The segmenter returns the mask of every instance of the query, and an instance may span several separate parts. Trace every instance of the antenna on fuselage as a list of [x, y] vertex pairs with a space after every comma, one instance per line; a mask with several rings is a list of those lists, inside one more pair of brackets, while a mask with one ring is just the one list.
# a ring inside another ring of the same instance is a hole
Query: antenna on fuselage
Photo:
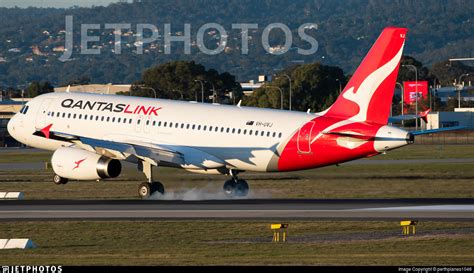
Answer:
[[239, 100], [238, 104], [236, 106], [240, 108], [241, 106], [241, 104], [242, 100]]
[[69, 84], [66, 90], [67, 93], [71, 92], [70, 91], [71, 84], [70, 86]]
[[307, 111], [307, 114], [310, 114], [311, 110], [311, 109], [310, 107]]

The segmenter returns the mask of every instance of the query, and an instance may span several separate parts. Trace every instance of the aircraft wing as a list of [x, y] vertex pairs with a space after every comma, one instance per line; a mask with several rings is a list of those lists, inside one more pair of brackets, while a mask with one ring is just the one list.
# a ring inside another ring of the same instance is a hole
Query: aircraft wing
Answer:
[[181, 165], [185, 163], [183, 154], [174, 149], [172, 145], [161, 145], [133, 140], [127, 141], [118, 141], [111, 139], [98, 139], [92, 138], [60, 132], [50, 131], [45, 134], [44, 129], [34, 133], [37, 134], [39, 132], [43, 133], [44, 137], [69, 142], [82, 149], [97, 153], [106, 155], [112, 158], [125, 159], [131, 156], [134, 156], [153, 165], [158, 165], [158, 162], [166, 162]]

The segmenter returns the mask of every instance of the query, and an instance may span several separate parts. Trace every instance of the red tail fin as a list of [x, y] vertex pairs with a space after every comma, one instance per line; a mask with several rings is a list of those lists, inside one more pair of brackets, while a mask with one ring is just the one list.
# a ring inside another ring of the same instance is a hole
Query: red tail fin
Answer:
[[379, 37], [357, 69], [339, 97], [333, 105], [327, 110], [326, 115], [339, 117], [362, 122], [366, 121], [381, 124], [387, 124], [400, 61], [402, 54], [407, 28], [388, 27], [384, 29]]
[[419, 113], [419, 117], [426, 123], [428, 122], [428, 118], [427, 117], [431, 110], [430, 108], [424, 111]]

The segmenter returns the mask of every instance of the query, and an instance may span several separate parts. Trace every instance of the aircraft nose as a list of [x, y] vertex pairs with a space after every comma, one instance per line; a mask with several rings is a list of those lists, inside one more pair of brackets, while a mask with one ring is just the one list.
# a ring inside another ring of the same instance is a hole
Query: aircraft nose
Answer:
[[12, 136], [14, 135], [15, 126], [14, 123], [15, 117], [12, 117], [9, 121], [7, 125], [7, 129], [8, 133]]

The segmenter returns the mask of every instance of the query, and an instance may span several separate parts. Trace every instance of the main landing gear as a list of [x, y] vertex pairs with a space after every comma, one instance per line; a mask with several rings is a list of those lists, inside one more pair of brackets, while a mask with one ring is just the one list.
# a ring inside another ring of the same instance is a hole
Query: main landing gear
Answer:
[[233, 177], [231, 179], [226, 181], [223, 186], [224, 193], [229, 197], [243, 197], [247, 196], [249, 191], [249, 187], [248, 183], [244, 180], [237, 177], [237, 172], [231, 170], [230, 173]]
[[150, 163], [142, 161], [138, 165], [139, 170], [143, 171], [143, 172], [147, 178], [148, 182], [141, 183], [138, 188], [138, 195], [143, 199], [147, 199], [152, 195], [157, 193], [163, 195], [165, 191], [164, 188], [163, 184], [157, 181], [152, 181], [152, 167]]

